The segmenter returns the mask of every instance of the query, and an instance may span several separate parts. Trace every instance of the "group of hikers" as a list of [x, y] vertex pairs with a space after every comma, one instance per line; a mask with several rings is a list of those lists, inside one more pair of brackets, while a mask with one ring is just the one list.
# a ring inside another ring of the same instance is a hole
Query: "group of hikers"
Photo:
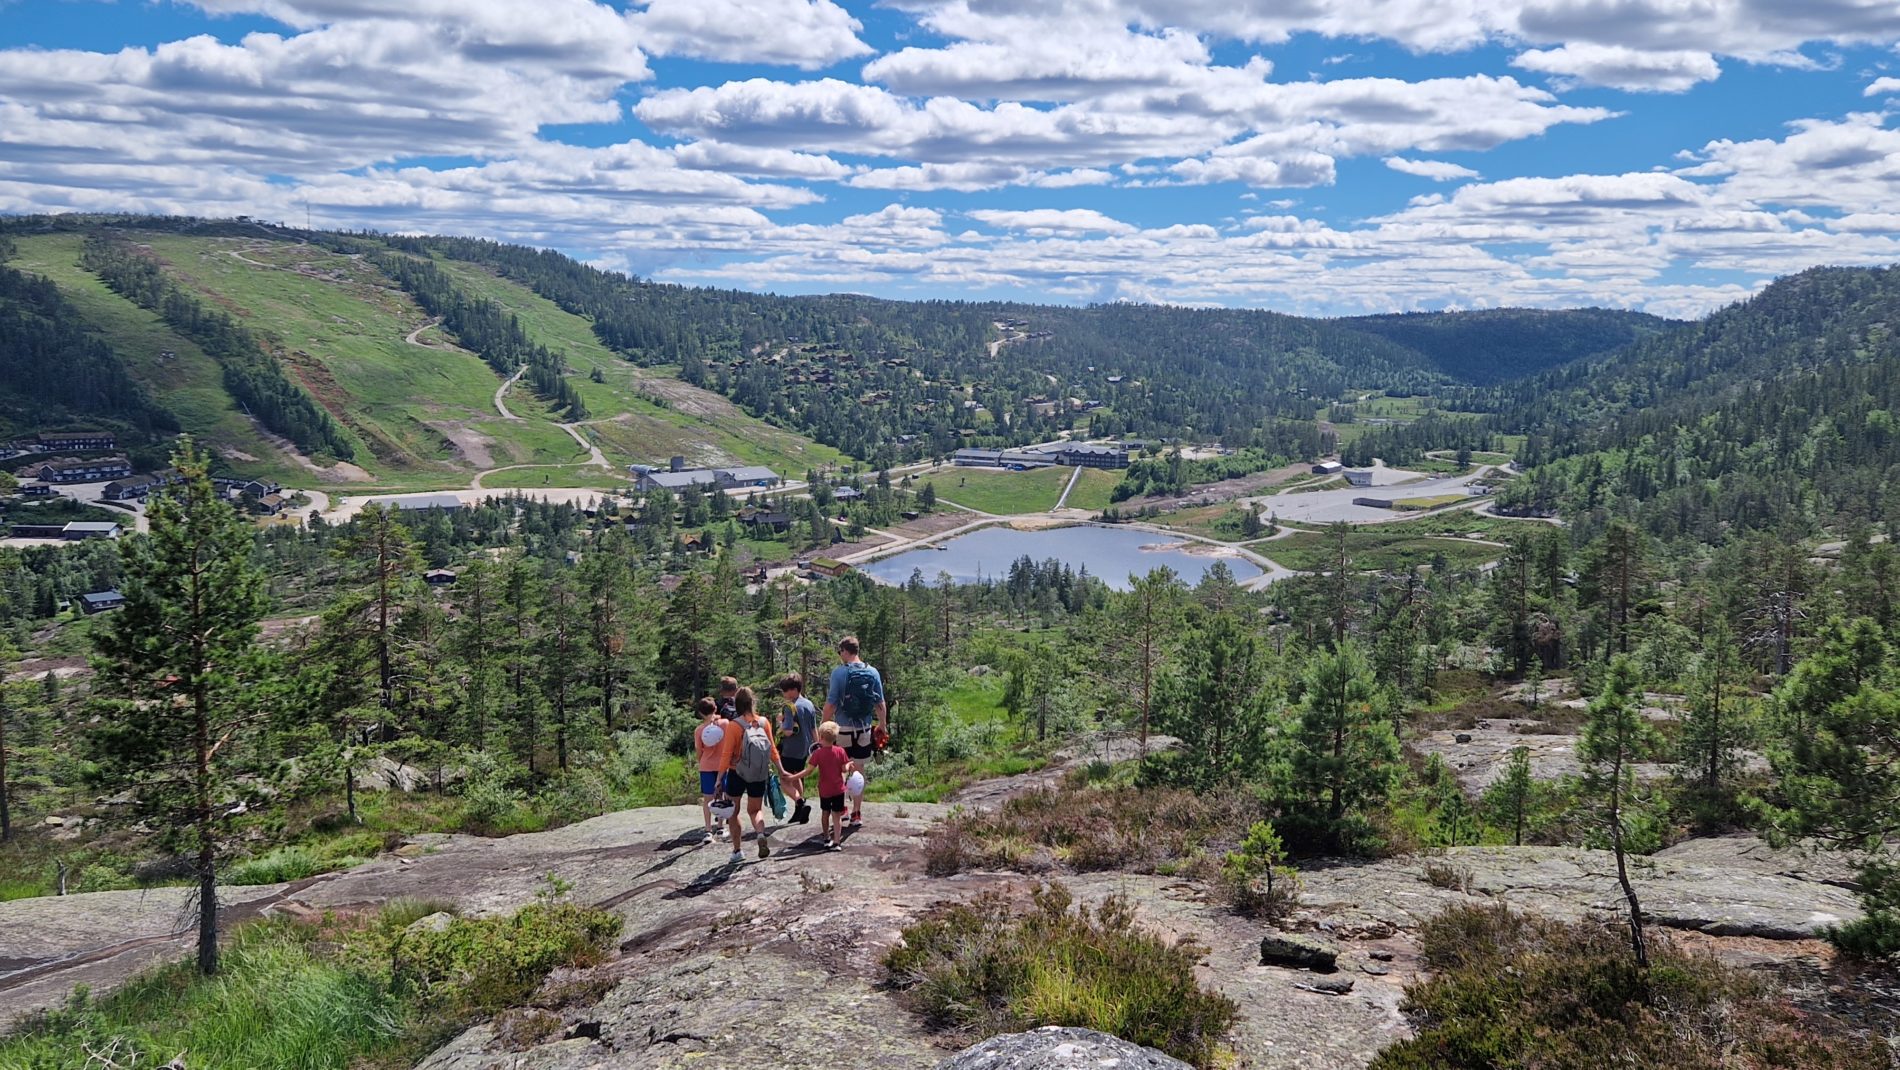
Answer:
[[838, 642], [839, 664], [830, 673], [822, 714], [805, 693], [805, 680], [795, 672], [781, 677], [776, 686], [783, 703], [776, 722], [759, 710], [756, 694], [729, 676], [722, 680], [719, 698], [701, 697], [695, 705], [700, 722], [694, 731], [705, 833], [702, 846], [716, 843], [722, 819], [730, 839], [732, 863], [743, 861], [740, 800], [755, 831], [759, 858], [770, 857], [770, 848], [764, 810], [768, 796], [782, 796], [793, 805], [788, 824], [809, 822], [807, 779], [815, 770], [822, 836], [829, 851], [843, 850], [846, 829], [860, 828], [867, 761], [889, 741], [888, 711], [881, 674], [861, 658], [859, 640], [849, 635]]

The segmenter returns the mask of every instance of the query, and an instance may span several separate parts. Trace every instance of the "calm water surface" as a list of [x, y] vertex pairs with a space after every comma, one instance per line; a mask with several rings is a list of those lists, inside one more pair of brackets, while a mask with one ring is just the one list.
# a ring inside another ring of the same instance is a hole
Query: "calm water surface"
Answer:
[[944, 549], [921, 548], [863, 565], [862, 570], [878, 581], [897, 585], [908, 582], [914, 571], [921, 571], [924, 582], [935, 585], [941, 572], [960, 582], [1006, 578], [1011, 565], [1025, 555], [1039, 562], [1053, 557], [1078, 570], [1083, 568], [1115, 589], [1126, 590], [1130, 575], [1144, 575], [1157, 567], [1169, 567], [1189, 584], [1195, 584], [1216, 561], [1223, 561], [1239, 581], [1259, 575], [1261, 569], [1243, 558], [1190, 553], [1182, 549], [1143, 549], [1183, 545], [1175, 537], [1146, 531], [1086, 526], [1079, 526], [1026, 532], [998, 526], [981, 529], [937, 544]]

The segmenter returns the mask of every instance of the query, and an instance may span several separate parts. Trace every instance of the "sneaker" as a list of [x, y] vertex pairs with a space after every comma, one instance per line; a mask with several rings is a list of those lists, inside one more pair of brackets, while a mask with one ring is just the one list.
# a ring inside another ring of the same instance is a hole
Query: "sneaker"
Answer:
[[846, 826], [853, 829], [861, 828], [863, 824], [861, 814], [853, 813]]
[[809, 805], [803, 800], [799, 800], [796, 804], [789, 823], [808, 823], [810, 811]]
[[837, 852], [842, 850], [843, 846], [841, 841], [834, 840], [827, 843], [826, 850], [833, 852]]
[[708, 846], [713, 844], [716, 840], [715, 832], [708, 830], [704, 833], [700, 846]]
[[758, 857], [762, 859], [769, 857], [770, 853], [769, 840], [764, 834], [758, 837]]
[[728, 864], [741, 864], [744, 860], [744, 855], [739, 851], [735, 850], [729, 855]]

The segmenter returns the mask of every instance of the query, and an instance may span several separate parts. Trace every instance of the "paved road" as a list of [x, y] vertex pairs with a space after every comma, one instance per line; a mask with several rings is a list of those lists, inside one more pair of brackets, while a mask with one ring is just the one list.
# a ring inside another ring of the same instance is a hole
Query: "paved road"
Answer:
[[1416, 517], [1419, 513], [1355, 505], [1353, 499], [1364, 498], [1388, 501], [1466, 493], [1466, 485], [1476, 476], [1444, 476], [1408, 483], [1403, 481], [1419, 477], [1420, 473], [1375, 466], [1373, 486], [1298, 493], [1287, 493], [1252, 499], [1264, 514], [1295, 523], [1324, 524], [1341, 521], [1357, 524], [1372, 524]]

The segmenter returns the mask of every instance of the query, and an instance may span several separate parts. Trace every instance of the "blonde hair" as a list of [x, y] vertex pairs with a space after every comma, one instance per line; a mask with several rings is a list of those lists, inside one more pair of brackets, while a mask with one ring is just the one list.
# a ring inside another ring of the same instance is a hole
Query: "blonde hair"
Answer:
[[839, 737], [841, 729], [837, 722], [828, 720], [817, 726], [816, 733], [818, 739], [828, 745], [834, 745]]

